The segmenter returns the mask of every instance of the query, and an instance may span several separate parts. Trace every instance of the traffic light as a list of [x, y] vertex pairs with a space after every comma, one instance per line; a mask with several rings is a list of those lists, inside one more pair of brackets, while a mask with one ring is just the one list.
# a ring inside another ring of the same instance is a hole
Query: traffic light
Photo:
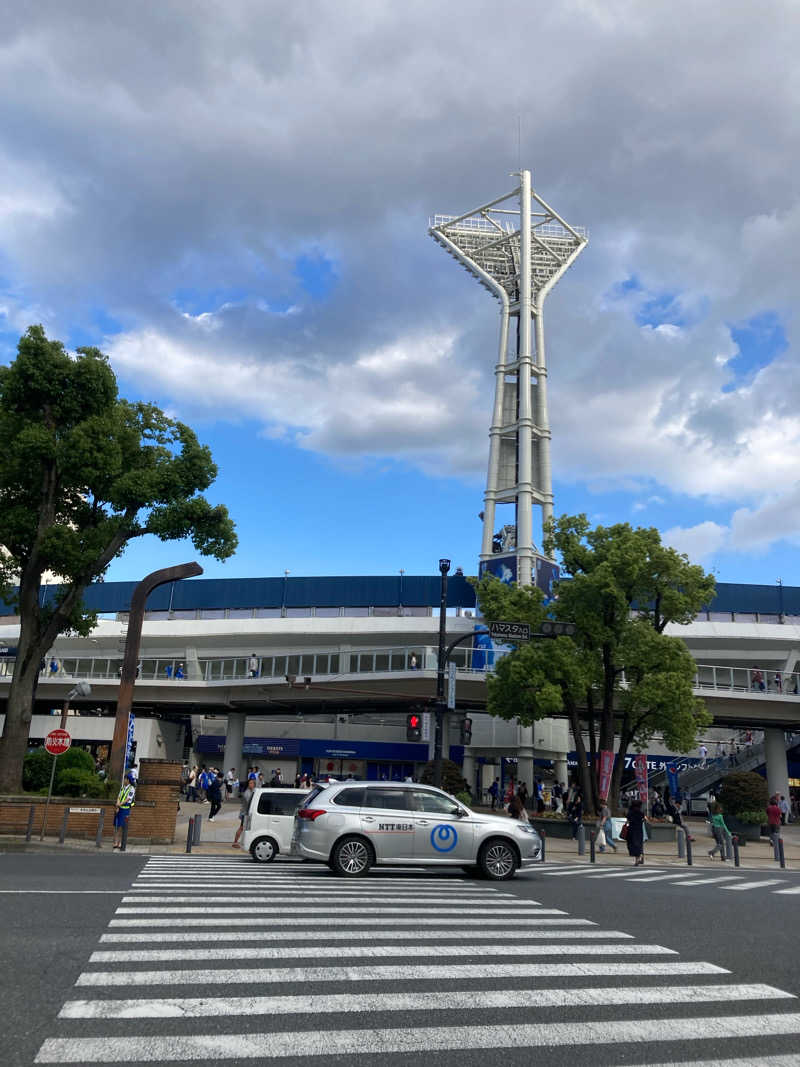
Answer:
[[419, 713], [414, 712], [407, 715], [406, 723], [407, 735], [407, 741], [414, 742], [420, 742], [422, 733], [422, 719]]
[[461, 745], [467, 745], [471, 744], [472, 732], [472, 719], [467, 717], [461, 721]]

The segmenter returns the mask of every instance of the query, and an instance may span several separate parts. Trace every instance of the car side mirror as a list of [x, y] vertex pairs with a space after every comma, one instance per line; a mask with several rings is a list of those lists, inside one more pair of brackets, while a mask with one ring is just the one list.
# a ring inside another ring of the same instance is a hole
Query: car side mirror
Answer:
[[452, 810], [452, 815], [456, 817], [461, 818], [466, 817], [467, 813], [465, 810], [457, 807]]

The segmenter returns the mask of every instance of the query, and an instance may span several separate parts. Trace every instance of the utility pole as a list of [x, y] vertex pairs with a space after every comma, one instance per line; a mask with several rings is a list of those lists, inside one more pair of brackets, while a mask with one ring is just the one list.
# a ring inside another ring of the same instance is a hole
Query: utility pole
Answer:
[[439, 559], [439, 568], [441, 579], [441, 591], [439, 625], [439, 637], [437, 667], [437, 686], [435, 712], [434, 769], [434, 783], [437, 787], [442, 788], [442, 763], [445, 702], [445, 679], [447, 652], [446, 647], [448, 574], [451, 564], [450, 560]]

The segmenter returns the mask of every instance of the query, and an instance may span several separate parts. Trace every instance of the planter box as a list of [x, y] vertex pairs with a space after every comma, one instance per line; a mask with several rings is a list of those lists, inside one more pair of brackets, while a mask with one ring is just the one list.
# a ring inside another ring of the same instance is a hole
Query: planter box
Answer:
[[[539, 831], [543, 831], [548, 838], [568, 839], [572, 838], [572, 828], [570, 823], [565, 820], [538, 819], [534, 817], [530, 819], [531, 825]], [[584, 824], [588, 839], [590, 827]]]
[[671, 823], [661, 823], [657, 824], [649, 823], [646, 826], [646, 832], [650, 841], [655, 842], [671, 842], [675, 840], [676, 834], [676, 826]]
[[725, 815], [725, 821], [731, 833], [738, 836], [740, 846], [745, 845], [747, 841], [759, 842], [761, 834], [761, 829], [760, 825], [741, 822], [735, 816]]

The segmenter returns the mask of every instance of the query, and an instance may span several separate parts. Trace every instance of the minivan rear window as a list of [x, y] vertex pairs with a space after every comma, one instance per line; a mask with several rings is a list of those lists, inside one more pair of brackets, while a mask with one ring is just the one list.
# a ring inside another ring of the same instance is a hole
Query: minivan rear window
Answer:
[[299, 792], [295, 794], [283, 793], [262, 793], [259, 798], [258, 805], [258, 813], [264, 815], [293, 816], [306, 799], [305, 793]]
[[364, 795], [365, 791], [363, 787], [354, 787], [341, 790], [332, 800], [337, 805], [359, 807], [364, 806]]

